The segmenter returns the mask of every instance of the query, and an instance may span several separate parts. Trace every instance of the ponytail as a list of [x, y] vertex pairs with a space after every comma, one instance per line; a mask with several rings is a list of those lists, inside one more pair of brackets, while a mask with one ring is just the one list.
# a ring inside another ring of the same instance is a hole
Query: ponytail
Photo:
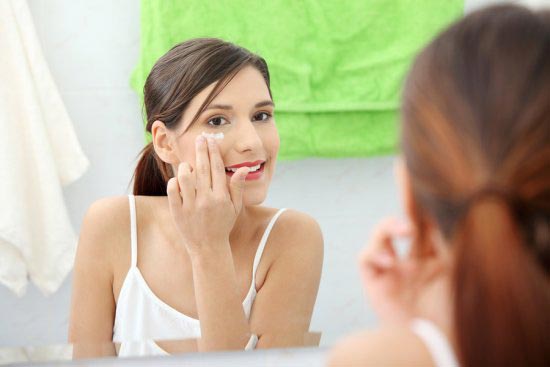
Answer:
[[486, 195], [470, 202], [454, 238], [454, 248], [456, 252], [453, 280], [454, 299], [454, 320], [460, 365], [465, 366], [550, 366], [550, 293], [548, 271], [541, 266], [524, 240], [512, 207], [501, 195]]
[[167, 164], [160, 159], [155, 152], [153, 144], [151, 143], [144, 147], [140, 153], [140, 157], [134, 173], [133, 182], [133, 195], [158, 196], [166, 196], [167, 194], [166, 188], [167, 182], [171, 176], [169, 172]]

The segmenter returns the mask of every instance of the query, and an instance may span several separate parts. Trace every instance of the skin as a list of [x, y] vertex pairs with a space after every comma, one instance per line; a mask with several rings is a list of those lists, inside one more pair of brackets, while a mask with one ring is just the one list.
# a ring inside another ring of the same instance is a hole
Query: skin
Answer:
[[450, 287], [450, 273], [453, 255], [449, 247], [444, 241], [437, 227], [432, 223], [428, 223], [428, 235], [432, 239], [430, 251], [421, 255], [412, 244], [408, 254], [402, 258], [397, 255], [392, 244], [398, 238], [413, 238], [416, 228], [410, 223], [416, 223], [414, 215], [416, 203], [413, 198], [408, 173], [402, 161], [398, 160], [396, 167], [396, 174], [401, 196], [409, 221], [405, 221], [394, 218], [386, 218], [377, 225], [371, 235], [368, 244], [359, 256], [359, 267], [366, 295], [381, 321], [381, 325], [378, 329], [359, 332], [342, 340], [329, 353], [328, 366], [435, 366], [429, 352], [421, 339], [411, 331], [409, 324], [413, 318], [427, 319], [435, 323], [446, 336], [450, 343], [454, 345], [452, 322], [452, 309]]
[[[138, 240], [138, 267], [150, 288], [164, 302], [184, 314], [201, 320], [201, 337], [196, 346], [200, 351], [244, 348], [251, 334], [259, 335], [258, 348], [282, 347], [300, 344], [308, 330], [320, 280], [323, 252], [323, 240], [318, 224], [311, 217], [291, 209], [281, 215], [271, 233], [257, 271], [255, 285], [257, 292], [250, 319], [246, 321], [242, 304], [251, 283], [253, 259], [262, 234], [276, 210], [258, 205], [265, 199], [274, 170], [279, 143], [269, 91], [260, 73], [252, 67], [245, 67], [231, 80], [194, 124], [188, 126], [214, 85], [207, 87], [192, 100], [177, 128], [169, 131], [161, 121], [154, 122], [152, 129], [155, 150], [161, 159], [170, 164], [176, 176], [167, 183], [168, 197], [136, 197]], [[75, 263], [69, 337], [71, 343], [111, 341], [117, 299], [130, 264], [130, 221], [127, 197], [104, 198], [93, 204], [84, 219]], [[265, 159], [264, 175], [258, 180], [244, 180], [249, 168], [241, 168], [231, 177], [226, 176], [225, 167]], [[214, 133], [224, 132], [225, 137], [221, 142], [201, 137], [202, 132]]]

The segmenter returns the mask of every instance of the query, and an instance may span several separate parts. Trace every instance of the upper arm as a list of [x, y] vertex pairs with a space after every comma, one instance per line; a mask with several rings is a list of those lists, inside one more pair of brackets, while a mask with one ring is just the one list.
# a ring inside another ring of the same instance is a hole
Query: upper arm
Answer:
[[346, 366], [433, 366], [434, 364], [428, 351], [420, 339], [408, 329], [402, 328], [386, 328], [377, 330], [361, 332], [346, 338], [335, 345], [329, 352], [327, 362], [327, 366], [333, 367]]
[[257, 348], [268, 347], [298, 346], [302, 344], [306, 333], [308, 331], [320, 281], [323, 257], [323, 240], [320, 228], [315, 220], [305, 214], [294, 211], [290, 211], [280, 217], [271, 234], [275, 240], [271, 245], [281, 247], [269, 269], [263, 284], [258, 292], [253, 307], [251, 318], [251, 330], [260, 337]]
[[82, 224], [73, 273], [71, 311], [69, 329], [69, 342], [74, 343], [111, 341], [115, 309], [115, 303], [113, 293], [113, 257], [116, 252], [114, 249], [116, 244], [120, 239], [120, 228], [128, 228], [122, 223], [129, 220], [123, 216], [123, 210], [128, 211], [128, 207], [121, 198], [109, 198], [98, 201], [91, 206], [86, 214]]

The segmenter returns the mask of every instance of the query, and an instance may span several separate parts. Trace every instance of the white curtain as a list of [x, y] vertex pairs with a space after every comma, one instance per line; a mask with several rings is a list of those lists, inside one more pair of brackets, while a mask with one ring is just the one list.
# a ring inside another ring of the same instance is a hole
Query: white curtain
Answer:
[[19, 296], [24, 295], [29, 278], [46, 296], [56, 291], [72, 267], [77, 240], [68, 215], [63, 196], [62, 187], [75, 181], [87, 170], [89, 163], [80, 146], [70, 120], [43, 56], [26, 0], [0, 0], [0, 282]]

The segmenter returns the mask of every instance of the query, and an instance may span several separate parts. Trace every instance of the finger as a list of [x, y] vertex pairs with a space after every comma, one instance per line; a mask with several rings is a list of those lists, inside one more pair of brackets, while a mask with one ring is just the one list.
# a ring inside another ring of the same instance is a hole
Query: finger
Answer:
[[196, 188], [198, 192], [211, 190], [211, 174], [210, 163], [206, 144], [206, 140], [204, 136], [199, 135], [196, 140], [196, 168], [195, 172], [196, 176]]
[[359, 262], [359, 267], [369, 275], [377, 275], [381, 272], [392, 268], [396, 262], [396, 253], [392, 243], [395, 229], [397, 222], [395, 218], [387, 218], [375, 227], [368, 244], [365, 249], [361, 251], [358, 258]]
[[190, 164], [183, 162], [178, 165], [177, 180], [179, 187], [179, 193], [183, 201], [183, 205], [192, 206], [194, 202], [196, 194], [194, 174], [191, 170]]
[[365, 279], [372, 277], [378, 277], [386, 273], [401, 273], [405, 274], [409, 263], [409, 256], [403, 254], [403, 249], [400, 242], [408, 242], [414, 231], [411, 225], [407, 222], [393, 218], [387, 218], [375, 227], [368, 246], [361, 252], [359, 259], [359, 265]]
[[395, 253], [391, 244], [393, 229], [392, 229], [395, 225], [396, 219], [391, 217], [385, 219], [375, 226], [366, 246], [360, 254], [363, 259], [370, 257], [374, 254], [385, 250], [391, 254]]
[[181, 206], [182, 202], [182, 198], [180, 194], [179, 184], [178, 181], [177, 177], [173, 177], [168, 181], [167, 186], [167, 194], [169, 201], [170, 204]]
[[241, 167], [235, 172], [231, 178], [229, 188], [231, 199], [235, 208], [236, 212], [239, 213], [242, 208], [242, 204], [245, 181], [246, 177], [250, 171], [250, 167]]
[[178, 179], [175, 176], [168, 181], [167, 188], [167, 192], [169, 207], [171, 213], [174, 218], [178, 218], [180, 214], [181, 210], [182, 202], [182, 198], [180, 194]]
[[388, 269], [392, 267], [396, 264], [396, 258], [389, 253], [384, 251], [381, 252], [373, 254], [373, 256], [368, 259], [369, 263], [369, 265], [376, 267], [378, 269]]
[[225, 166], [220, 154], [219, 147], [216, 141], [212, 138], [208, 138], [207, 141], [209, 156], [210, 160], [210, 164], [212, 183], [212, 188], [214, 192], [223, 193], [227, 193], [227, 186], [226, 179]]
[[396, 225], [392, 228], [394, 236], [405, 237], [409, 237], [414, 235], [414, 226], [408, 220], [398, 219], [395, 224]]

